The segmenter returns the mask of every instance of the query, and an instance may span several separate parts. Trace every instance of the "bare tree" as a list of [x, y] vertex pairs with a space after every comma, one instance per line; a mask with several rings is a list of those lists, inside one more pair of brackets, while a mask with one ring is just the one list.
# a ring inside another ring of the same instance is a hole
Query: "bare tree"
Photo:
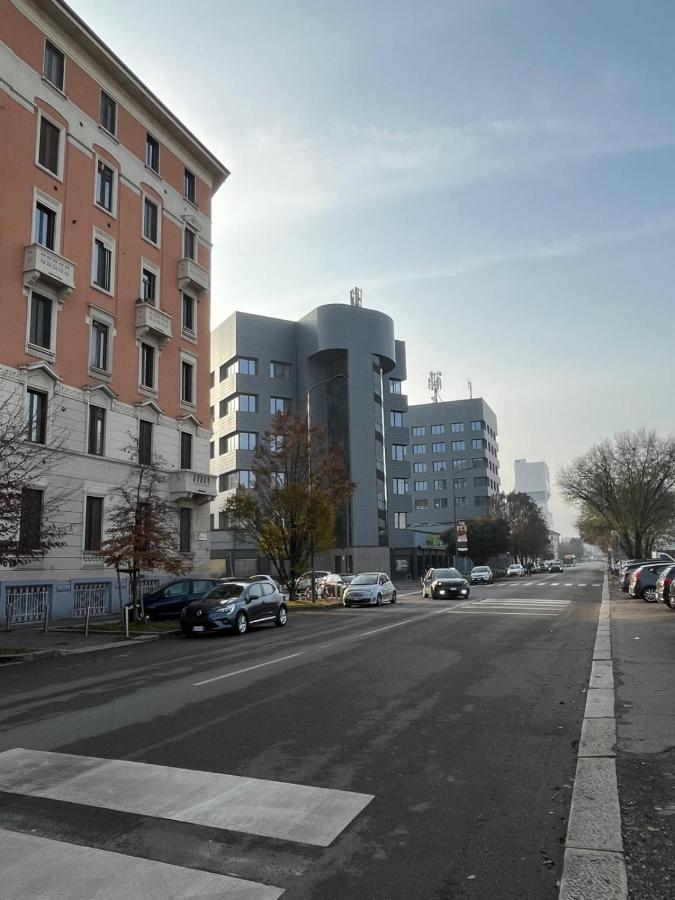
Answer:
[[675, 520], [675, 438], [659, 438], [656, 432], [642, 429], [635, 432], [626, 431], [595, 445], [561, 470], [558, 481], [562, 493], [567, 501], [578, 506], [585, 515], [593, 514], [603, 522], [608, 532], [616, 532], [622, 549], [629, 558], [641, 558], [652, 551], [660, 540], [672, 531]]
[[508, 494], [497, 494], [492, 499], [492, 514], [507, 521], [509, 529], [509, 550], [514, 558], [524, 564], [528, 560], [534, 560], [542, 557], [550, 552], [550, 538], [547, 524], [538, 505], [528, 494], [514, 491]]

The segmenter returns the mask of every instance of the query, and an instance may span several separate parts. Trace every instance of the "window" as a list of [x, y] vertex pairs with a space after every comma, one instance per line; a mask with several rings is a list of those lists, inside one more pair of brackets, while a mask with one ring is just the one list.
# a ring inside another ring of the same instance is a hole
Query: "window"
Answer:
[[403, 416], [402, 412], [391, 410], [390, 413], [390, 425], [393, 427], [403, 427]]
[[146, 157], [145, 162], [148, 167], [156, 173], [159, 173], [159, 164], [160, 148], [159, 141], [149, 133], [146, 134]]
[[103, 518], [103, 497], [86, 496], [84, 539], [84, 550], [88, 552], [97, 552], [101, 550]]
[[92, 455], [103, 456], [105, 448], [105, 421], [106, 413], [105, 409], [94, 405], [90, 405], [89, 412], [88, 453]]
[[269, 442], [270, 452], [274, 453], [278, 453], [282, 451], [284, 447], [284, 442], [285, 440], [284, 435], [272, 435]]
[[155, 305], [156, 301], [156, 294], [157, 278], [156, 273], [146, 267], [142, 267], [142, 279], [141, 283], [142, 291], [142, 300]]
[[152, 465], [153, 437], [153, 427], [152, 423], [146, 420], [139, 420], [139, 436], [138, 449], [139, 463], [143, 465]]
[[227, 474], [226, 479], [227, 490], [233, 490], [240, 486], [248, 489], [253, 488], [255, 483], [253, 473], [251, 470], [238, 470]]
[[427, 470], [427, 462], [416, 462], [412, 464], [414, 473], [425, 473]]
[[438, 461], [433, 461], [433, 471], [438, 472], [443, 471], [447, 471], [447, 460], [440, 460]]
[[452, 433], [460, 433], [464, 432], [464, 423], [460, 422], [458, 423], [451, 423], [450, 429]]
[[209, 458], [214, 460], [215, 456], [215, 442], [211, 441], [209, 445]]
[[43, 71], [43, 75], [46, 80], [60, 91], [64, 90], [65, 55], [53, 44], [49, 40], [45, 40]]
[[255, 413], [257, 410], [257, 395], [245, 394], [239, 394], [231, 398], [227, 405], [227, 412], [230, 413], [235, 411], [246, 412], [251, 412]]
[[109, 371], [108, 362], [109, 332], [109, 326], [102, 322], [93, 319], [91, 327], [91, 346], [90, 363], [91, 367], [105, 372]]
[[472, 431], [481, 431], [483, 423], [482, 420], [475, 420], [470, 422], [470, 427]]
[[29, 330], [29, 344], [48, 350], [52, 350], [52, 330], [53, 300], [33, 291], [31, 295]]
[[183, 249], [183, 256], [192, 260], [196, 260], [196, 233], [188, 228], [184, 228]]
[[183, 293], [182, 296], [182, 330], [193, 336], [196, 332], [195, 305], [195, 299], [187, 294]]
[[434, 489], [438, 491], [447, 489], [447, 479], [435, 479], [433, 483]]
[[181, 364], [181, 403], [195, 404], [195, 364], [182, 359]]
[[237, 358], [226, 367], [226, 374], [228, 377], [235, 374], [246, 375], [257, 375], [257, 360], [250, 358]]
[[440, 498], [436, 497], [438, 498], [434, 498], [433, 505], [435, 509], [444, 509], [448, 507], [448, 499], [443, 497], [444, 498]]
[[445, 424], [437, 424], [431, 426], [431, 435], [445, 434]]
[[228, 450], [248, 450], [252, 451], [256, 450], [257, 444], [257, 433], [249, 432], [238, 432], [228, 438]]
[[113, 212], [114, 180], [114, 170], [99, 159], [97, 164], [96, 185], [96, 191], [95, 200], [96, 204], [109, 212]]
[[456, 471], [466, 468], [466, 462], [467, 462], [465, 458], [460, 458], [452, 460], [452, 469]]
[[142, 387], [154, 390], [156, 382], [156, 374], [155, 370], [156, 364], [156, 347], [145, 343], [141, 343], [141, 365], [140, 382]]
[[277, 471], [271, 473], [271, 480], [274, 487], [280, 488], [285, 485], [285, 472]]
[[181, 432], [180, 443], [180, 468], [188, 470], [192, 468], [192, 454], [193, 436], [188, 432]]
[[48, 398], [46, 393], [34, 389], [28, 388], [26, 395], [26, 409], [27, 439], [33, 443], [46, 444], [47, 407]]
[[23, 487], [21, 494], [19, 533], [19, 546], [24, 549], [36, 549], [40, 546], [43, 503], [43, 491]]
[[94, 285], [109, 293], [112, 293], [112, 269], [113, 245], [110, 240], [99, 237], [95, 237], [94, 242], [94, 249], [92, 265], [92, 280]]
[[473, 487], [487, 487], [491, 485], [491, 479], [485, 476], [479, 477], [473, 477]]
[[473, 467], [477, 467], [476, 468], [490, 465], [490, 468], [492, 468], [487, 459], [485, 458], [473, 458], [472, 461]]
[[113, 137], [116, 133], [116, 119], [117, 105], [115, 100], [102, 90], [100, 102], [100, 123]]
[[417, 510], [428, 509], [428, 498], [417, 498], [414, 502], [414, 508]]
[[412, 448], [413, 450], [413, 455], [421, 455], [426, 454], [426, 444], [414, 444]]
[[398, 395], [402, 395], [402, 384], [401, 380], [397, 379], [389, 378], [389, 390], [390, 394]]
[[425, 427], [423, 426], [414, 426], [412, 429], [412, 434], [416, 437], [425, 435]]
[[474, 438], [471, 442], [471, 448], [474, 449], [482, 449], [483, 445], [483, 440], [479, 438]]
[[61, 129], [43, 116], [39, 116], [39, 131], [38, 162], [40, 166], [46, 169], [54, 175], [60, 178], [61, 164]]
[[393, 478], [393, 493], [399, 495], [408, 494], [408, 483], [407, 479], [401, 478]]
[[404, 461], [406, 453], [406, 446], [398, 444], [392, 444], [391, 448], [392, 460], [397, 461]]
[[468, 506], [468, 501], [466, 496], [456, 496], [455, 499], [455, 506], [458, 508], [463, 508]]
[[428, 482], [425, 480], [420, 480], [418, 481], [414, 481], [414, 492], [426, 492], [428, 489]]
[[143, 237], [157, 246], [159, 242], [159, 233], [158, 229], [159, 215], [158, 205], [147, 197], [144, 197], [143, 232]]
[[191, 552], [192, 509], [188, 507], [181, 507], [179, 510], [179, 552], [183, 553], [187, 553]]
[[453, 484], [455, 490], [460, 489], [465, 489], [467, 486], [467, 478], [460, 478], [458, 479], [454, 479]]
[[446, 453], [446, 442], [433, 442], [432, 445], [432, 453]]
[[464, 440], [455, 440], [451, 442], [451, 450], [455, 452], [462, 451], [466, 449], [466, 444]]
[[38, 201], [35, 207], [34, 234], [34, 241], [50, 250], [55, 250], [56, 228], [57, 213], [54, 209]]
[[270, 413], [273, 415], [284, 411], [286, 407], [287, 402], [286, 398], [272, 397], [270, 399]]
[[394, 528], [398, 530], [402, 530], [407, 528], [407, 513], [403, 512], [395, 512], [394, 515]]
[[291, 367], [289, 363], [271, 361], [270, 364], [270, 377], [278, 379], [290, 379]]
[[474, 499], [474, 503], [476, 507], [482, 507], [487, 506], [489, 502], [489, 498], [486, 496], [476, 496]]
[[196, 205], [196, 181], [194, 173], [185, 167], [184, 172], [184, 195], [187, 200]]

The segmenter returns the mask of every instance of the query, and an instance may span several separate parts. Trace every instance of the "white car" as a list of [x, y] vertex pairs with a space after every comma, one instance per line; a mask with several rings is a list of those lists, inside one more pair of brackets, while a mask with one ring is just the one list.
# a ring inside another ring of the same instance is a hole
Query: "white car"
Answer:
[[493, 574], [491, 569], [487, 566], [475, 566], [470, 573], [470, 580], [471, 584], [477, 584], [482, 583], [489, 584], [493, 584]]
[[507, 577], [519, 577], [524, 575], [524, 570], [522, 565], [518, 563], [510, 565], [507, 570]]
[[388, 575], [381, 572], [371, 572], [357, 575], [351, 581], [343, 593], [343, 606], [348, 607], [359, 605], [380, 605], [384, 602], [396, 604], [396, 590]]

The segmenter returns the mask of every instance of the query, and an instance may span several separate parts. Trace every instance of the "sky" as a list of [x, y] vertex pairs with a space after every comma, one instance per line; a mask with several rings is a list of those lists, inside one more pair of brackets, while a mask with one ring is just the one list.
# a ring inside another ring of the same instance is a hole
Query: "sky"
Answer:
[[[468, 379], [498, 415], [503, 488], [513, 488], [513, 459], [546, 460], [554, 483], [558, 469], [598, 441], [626, 428], [651, 427], [665, 434], [673, 430], [673, 378], [667, 339], [673, 333], [675, 276], [675, 4], [668, 0], [460, 0], [400, 2], [393, 0], [199, 0], [188, 6], [172, 0], [70, 0], [72, 7], [233, 173], [214, 200], [213, 326], [237, 309], [294, 319], [325, 302], [348, 302], [352, 285], [363, 288], [363, 304], [389, 313], [407, 346], [409, 402], [428, 402], [428, 371], [442, 371], [444, 401], [468, 396]], [[575, 515], [554, 490], [551, 506], [556, 530], [571, 536]]]

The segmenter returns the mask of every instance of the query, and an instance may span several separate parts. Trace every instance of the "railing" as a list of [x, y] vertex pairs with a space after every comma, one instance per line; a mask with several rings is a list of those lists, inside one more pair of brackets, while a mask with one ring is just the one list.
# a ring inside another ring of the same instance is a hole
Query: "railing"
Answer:
[[140, 588], [141, 596], [144, 597], [149, 593], [154, 590], [160, 586], [160, 578], [142, 578], [140, 584]]
[[108, 615], [111, 610], [111, 598], [110, 583], [89, 582], [76, 584], [74, 588], [74, 596], [73, 613], [75, 617], [85, 616], [88, 608], [91, 615]]
[[44, 621], [45, 611], [50, 605], [50, 587], [41, 585], [21, 585], [6, 589], [5, 595], [7, 619], [9, 624], [21, 624]]

